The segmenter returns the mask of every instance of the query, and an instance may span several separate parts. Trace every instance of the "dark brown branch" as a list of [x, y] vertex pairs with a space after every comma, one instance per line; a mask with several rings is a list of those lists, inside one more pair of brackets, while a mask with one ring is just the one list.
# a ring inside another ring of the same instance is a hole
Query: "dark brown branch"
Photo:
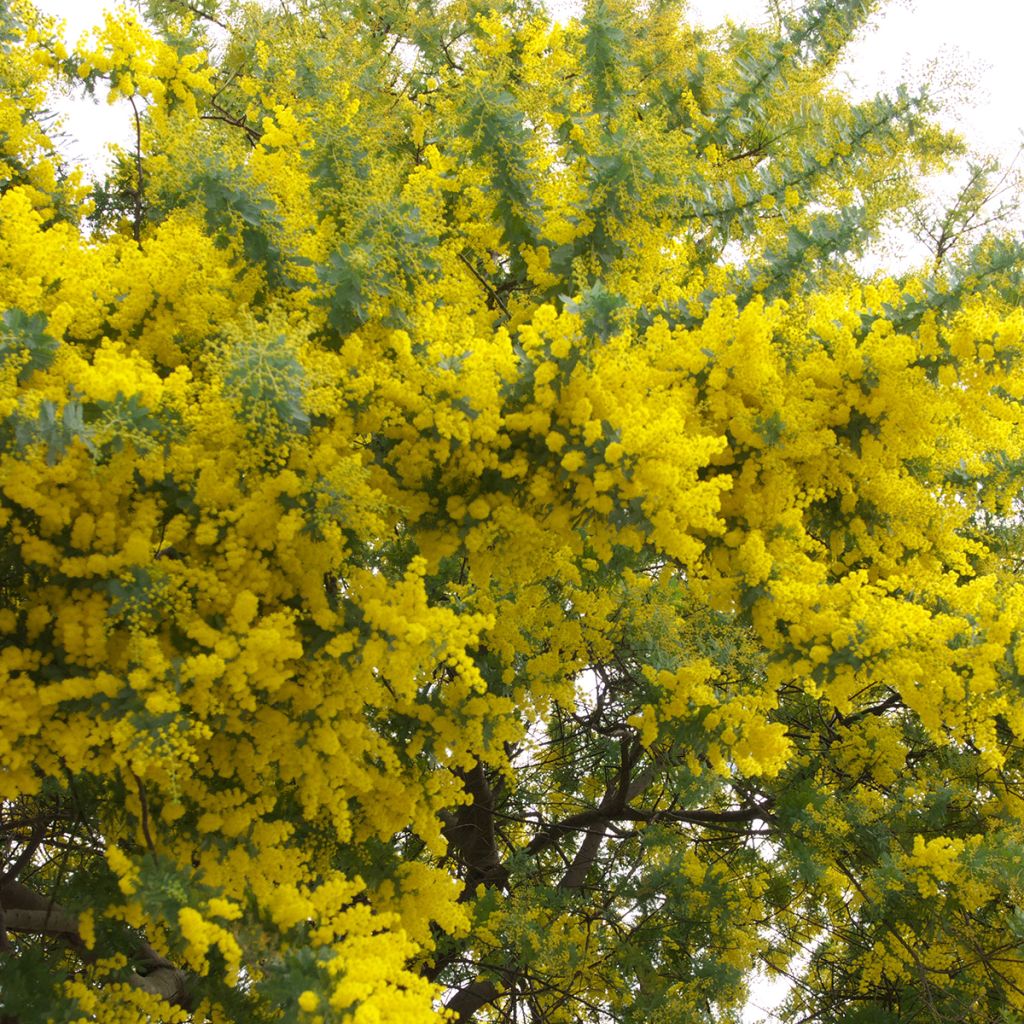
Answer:
[[0, 887], [10, 881], [17, 879], [21, 872], [30, 862], [41, 844], [50, 820], [46, 815], [41, 815], [34, 821], [31, 835], [23, 850], [0, 875]]
[[599, 853], [610, 824], [626, 807], [628, 801], [641, 792], [649, 785], [653, 774], [649, 772], [642, 773], [640, 778], [632, 781], [632, 772], [642, 754], [642, 746], [626, 734], [620, 744], [620, 763], [618, 775], [614, 783], [609, 785], [596, 811], [598, 815], [598, 828], [588, 831], [581, 843], [571, 864], [558, 883], [558, 888], [572, 890], [582, 887]]
[[625, 820], [652, 822], [659, 821], [672, 821], [689, 824], [705, 825], [747, 823], [759, 820], [771, 823], [775, 821], [770, 811], [771, 801], [764, 803], [728, 811], [713, 811], [701, 809], [689, 811], [673, 811], [669, 810], [647, 812], [630, 809], [631, 817]]
[[571, 815], [560, 821], [546, 824], [542, 829], [527, 846], [525, 852], [531, 855], [535, 855], [542, 852], [555, 844], [564, 836], [572, 832], [588, 830], [591, 826], [601, 824], [610, 820], [608, 813], [599, 806]]
[[470, 1021], [477, 1010], [498, 998], [499, 993], [495, 984], [487, 979], [478, 979], [456, 993], [445, 1005], [445, 1009], [455, 1014], [455, 1020], [461, 1023]]
[[558, 889], [573, 890], [582, 888], [587, 876], [597, 857], [607, 832], [607, 823], [601, 827], [587, 832], [571, 864], [558, 883]]
[[749, 823], [756, 820], [773, 821], [768, 802], [748, 807], [725, 811], [698, 809], [687, 811], [648, 811], [627, 806], [611, 808], [602, 801], [598, 807], [579, 812], [559, 821], [545, 825], [526, 848], [528, 854], [537, 854], [549, 848], [565, 835], [576, 832], [593, 830], [595, 826], [606, 826], [616, 822], [629, 821], [651, 823], [661, 821], [671, 821], [688, 824], [705, 825]]
[[140, 800], [141, 818], [141, 827], [148, 851], [155, 857], [156, 851], [149, 825], [149, 817], [148, 800], [142, 779], [136, 773], [132, 772], [132, 775], [136, 783]]
[[137, 180], [134, 196], [133, 238], [138, 243], [141, 239], [144, 187], [142, 153], [142, 137], [141, 116], [136, 103], [136, 96], [128, 96], [133, 111], [136, 131], [136, 140], [135, 159]]
[[262, 135], [253, 126], [249, 125], [244, 117], [237, 117], [231, 114], [224, 108], [215, 102], [211, 101], [211, 105], [216, 112], [215, 114], [207, 114], [201, 115], [201, 120], [220, 121], [241, 129], [246, 133], [250, 145], [254, 147], [261, 141]]
[[478, 761], [471, 770], [461, 775], [466, 791], [472, 798], [471, 804], [460, 806], [451, 816], [451, 820], [444, 830], [444, 835], [466, 870], [466, 886], [463, 896], [470, 899], [478, 885], [505, 887], [508, 881], [508, 870], [502, 863], [495, 838], [494, 823], [495, 799], [482, 763]]
[[847, 727], [867, 717], [874, 715], [883, 715], [886, 711], [903, 706], [900, 694], [893, 692], [886, 699], [874, 705], [862, 709], [852, 714], [844, 716], [837, 711], [834, 718], [843, 726]]
[[216, 25], [225, 31], [228, 31], [228, 25], [198, 6], [184, 0], [176, 0], [177, 3], [193, 14]]
[[464, 69], [454, 58], [451, 53], [450, 48], [451, 44], [456, 41], [460, 37], [456, 36], [450, 41], [445, 41], [443, 37], [439, 39], [439, 43], [441, 50], [448, 65], [454, 70], [461, 73]]
[[[634, 744], [628, 732], [620, 741], [620, 765], [615, 781], [608, 786], [605, 793], [597, 807], [568, 817], [560, 822], [547, 824], [525, 849], [528, 854], [536, 854], [551, 846], [567, 833], [584, 829], [589, 832], [584, 844], [598, 832], [597, 846], [592, 849], [595, 856], [608, 825], [619, 818], [629, 802], [649, 785], [652, 777], [651, 772], [645, 772], [636, 780], [631, 780], [632, 771], [639, 760], [642, 750], [638, 743]], [[569, 870], [572, 872], [583, 850], [583, 845]], [[588, 855], [593, 845], [593, 840], [587, 848]], [[601, 826], [596, 831], [592, 826]]]
[[484, 288], [493, 302], [498, 306], [505, 317], [510, 319], [510, 314], [505, 303], [491, 285], [476, 269], [465, 255], [460, 252], [458, 257], [466, 266], [477, 280]]

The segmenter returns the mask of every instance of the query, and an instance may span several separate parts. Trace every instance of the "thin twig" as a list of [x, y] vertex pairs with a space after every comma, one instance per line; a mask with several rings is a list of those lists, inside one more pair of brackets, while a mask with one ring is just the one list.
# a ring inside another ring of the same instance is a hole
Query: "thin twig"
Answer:
[[32, 832], [26, 846], [10, 865], [5, 867], [4, 871], [0, 874], [0, 885], [12, 880], [16, 880], [23, 869], [31, 861], [42, 842], [51, 819], [41, 814], [34, 822]]
[[477, 271], [465, 254], [460, 252], [458, 257], [466, 266], [487, 292], [494, 303], [500, 308], [506, 319], [510, 319], [510, 314], [507, 307], [501, 298], [486, 279]]
[[194, 4], [187, 2], [187, 0], [176, 0], [180, 5], [195, 15], [216, 25], [225, 31], [229, 30], [228, 25], [206, 11]]
[[137, 175], [137, 184], [135, 192], [135, 208], [133, 230], [133, 237], [137, 244], [141, 238], [141, 228], [143, 212], [143, 201], [144, 187], [141, 138], [142, 134], [141, 123], [141, 117], [136, 102], [136, 97], [133, 95], [128, 98], [133, 110], [136, 129], [136, 142], [135, 159]]
[[200, 115], [202, 120], [221, 121], [234, 127], [241, 128], [246, 134], [251, 146], [255, 147], [260, 141], [263, 135], [256, 129], [247, 123], [244, 117], [239, 118], [232, 115], [225, 109], [214, 101], [210, 104], [217, 113]]
[[141, 827], [147, 848], [154, 858], [156, 857], [156, 850], [149, 827], [149, 818], [148, 801], [143, 783], [140, 777], [134, 772], [131, 772], [137, 786], [140, 800], [141, 814]]

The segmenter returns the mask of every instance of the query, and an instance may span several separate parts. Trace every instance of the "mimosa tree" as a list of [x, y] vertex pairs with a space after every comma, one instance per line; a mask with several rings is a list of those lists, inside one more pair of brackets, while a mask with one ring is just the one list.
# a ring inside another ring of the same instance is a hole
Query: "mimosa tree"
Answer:
[[[1024, 321], [1018, 248], [993, 237], [923, 276], [865, 279], [854, 267], [886, 224], [920, 199], [920, 178], [958, 149], [908, 93], [854, 104], [832, 82], [841, 51], [875, 7], [866, 0], [814, 0], [763, 29], [693, 27], [681, 3], [593, 0], [580, 19], [557, 25], [530, 0], [302, 0], [276, 5], [153, 0], [144, 16], [120, 10], [70, 51], [25, 0], [0, 13], [0, 1004], [5, 1022], [272, 1021], [368, 1024], [736, 1022], [754, 971], [793, 978], [784, 1019], [827, 1022], [1018, 1021], [1024, 1013], [1024, 598], [1018, 542], [1024, 442]], [[124, 98], [133, 140], [95, 187], [62, 157], [60, 129], [44, 112], [58, 86]]]

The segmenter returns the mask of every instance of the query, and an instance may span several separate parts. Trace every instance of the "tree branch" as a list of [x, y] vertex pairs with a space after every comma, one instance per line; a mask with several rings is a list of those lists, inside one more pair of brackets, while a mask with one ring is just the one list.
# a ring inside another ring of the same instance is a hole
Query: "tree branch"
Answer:
[[660, 821], [669, 821], [699, 825], [734, 824], [761, 820], [770, 822], [774, 820], [770, 812], [771, 802], [766, 802], [748, 807], [725, 811], [713, 811], [708, 809], [648, 811], [627, 806], [612, 808], [606, 806], [603, 799], [598, 807], [576, 813], [560, 821], [547, 824], [528, 845], [525, 852], [532, 855], [542, 852], [549, 848], [565, 835], [572, 832], [589, 831], [594, 827], [629, 821], [650, 823]]
[[188, 2], [188, 0], [175, 0], [179, 5], [200, 18], [208, 21], [216, 25], [225, 31], [229, 30], [227, 24], [195, 4]]
[[[3, 909], [6, 930], [35, 934], [60, 936], [85, 959], [90, 959], [90, 955], [80, 934], [77, 916], [59, 905], [16, 881], [11, 881], [0, 886], [0, 905]], [[187, 1010], [191, 1009], [192, 999], [188, 983], [189, 975], [158, 953], [142, 940], [137, 946], [135, 958], [136, 962], [151, 969], [144, 975], [133, 972], [125, 979], [133, 987], [161, 997], [171, 1004]]]
[[599, 853], [610, 823], [624, 810], [629, 800], [646, 789], [653, 777], [653, 771], [645, 771], [635, 782], [631, 779], [632, 771], [642, 755], [642, 746], [626, 734], [620, 744], [620, 765], [616, 781], [608, 787], [596, 811], [600, 827], [586, 833], [568, 869], [558, 883], [558, 889], [569, 890], [581, 888]]
[[219, 104], [211, 100], [211, 107], [217, 112], [213, 114], [200, 115], [202, 120], [221, 121], [234, 127], [243, 129], [252, 148], [258, 145], [262, 137], [260, 132], [246, 121], [245, 117], [236, 117]]
[[49, 817], [45, 815], [39, 815], [33, 823], [31, 835], [23, 850], [0, 874], [0, 886], [16, 879], [24, 868], [28, 865], [41, 844], [50, 823]]
[[464, 786], [473, 801], [468, 805], [462, 805], [451, 816], [452, 820], [442, 832], [466, 869], [466, 886], [462, 898], [471, 898], [478, 885], [505, 887], [508, 881], [508, 870], [503, 864], [495, 839], [494, 822], [494, 795], [486, 776], [482, 762], [478, 761], [471, 770], [461, 775]]
[[445, 1005], [445, 1009], [452, 1012], [455, 1016], [455, 1020], [461, 1023], [470, 1021], [477, 1010], [497, 999], [500, 993], [494, 983], [486, 979], [478, 979], [456, 993]]
[[41, 934], [62, 935], [73, 947], [81, 949], [85, 946], [79, 934], [77, 917], [58, 905], [19, 882], [13, 880], [0, 884], [0, 900], [5, 910], [5, 923], [8, 930]]
[[134, 201], [133, 236], [134, 240], [137, 244], [141, 238], [142, 221], [144, 210], [144, 186], [142, 152], [142, 133], [141, 116], [136, 103], [136, 97], [133, 95], [128, 97], [134, 115], [136, 138], [135, 160], [137, 177]]
[[511, 318], [507, 306], [491, 285], [475, 268], [465, 254], [460, 252], [458, 257], [470, 271], [477, 280], [485, 289], [492, 300], [500, 309], [506, 319]]

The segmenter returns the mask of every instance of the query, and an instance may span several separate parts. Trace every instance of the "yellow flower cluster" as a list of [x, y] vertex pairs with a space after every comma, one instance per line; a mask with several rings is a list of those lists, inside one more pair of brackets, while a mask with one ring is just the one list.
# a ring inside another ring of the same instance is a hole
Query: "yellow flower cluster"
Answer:
[[103, 26], [95, 30], [91, 48], [82, 48], [79, 53], [78, 75], [86, 81], [98, 75], [107, 78], [111, 84], [107, 102], [136, 95], [153, 101], [158, 109], [166, 109], [180, 102], [188, 114], [197, 117], [196, 95], [212, 93], [213, 68], [206, 65], [204, 54], [196, 53], [179, 54], [171, 45], [156, 37], [140, 21], [134, 13], [123, 7], [106, 15]]
[[981, 836], [974, 837], [973, 841], [942, 836], [929, 840], [918, 834], [914, 839], [912, 851], [906, 855], [901, 866], [910, 876], [923, 896], [935, 896], [941, 887], [955, 884], [964, 872], [962, 860], [965, 853], [980, 842]]

